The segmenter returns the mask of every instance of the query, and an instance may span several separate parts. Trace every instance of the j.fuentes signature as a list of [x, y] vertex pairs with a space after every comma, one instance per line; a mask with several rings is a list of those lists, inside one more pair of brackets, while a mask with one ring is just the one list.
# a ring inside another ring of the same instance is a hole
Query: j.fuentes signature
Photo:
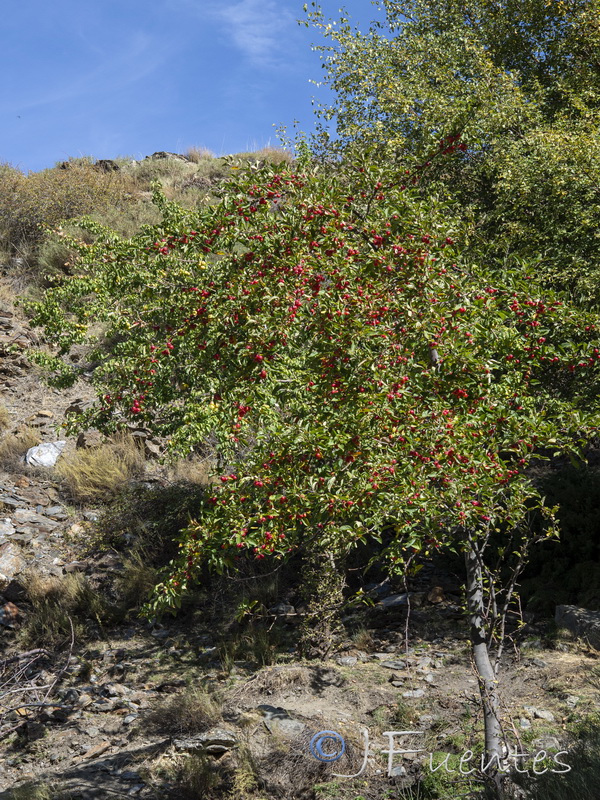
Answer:
[[[428, 753], [428, 765], [431, 773], [443, 768], [447, 773], [469, 775], [476, 771], [485, 773], [493, 768], [504, 773], [512, 769], [522, 774], [530, 775], [529, 769], [524, 767], [526, 760], [531, 762], [531, 769], [536, 776], [546, 772], [567, 773], [573, 768], [558, 757], [568, 755], [566, 750], [550, 753], [542, 748], [535, 753], [520, 753], [517, 748], [513, 753], [509, 748], [507, 753], [501, 758], [497, 755], [490, 757], [486, 764], [486, 755], [476, 756], [472, 750], [465, 750], [458, 760], [458, 769], [450, 769], [448, 761], [452, 754], [448, 754], [434, 767], [434, 753]], [[337, 732], [327, 730], [319, 732], [312, 737], [309, 746], [310, 753], [318, 760], [331, 763], [340, 760], [347, 750], [344, 738]], [[391, 776], [394, 765], [394, 756], [408, 754], [425, 753], [425, 749], [395, 749], [394, 737], [422, 735], [424, 731], [386, 731], [381, 734], [388, 738], [388, 748], [379, 751], [388, 755], [388, 776]], [[358, 772], [352, 775], [346, 775], [334, 773], [334, 777], [353, 778], [360, 776], [366, 768], [369, 752], [369, 733], [367, 729], [362, 730], [365, 745], [362, 766]], [[547, 761], [550, 757], [557, 768], [547, 766]]]

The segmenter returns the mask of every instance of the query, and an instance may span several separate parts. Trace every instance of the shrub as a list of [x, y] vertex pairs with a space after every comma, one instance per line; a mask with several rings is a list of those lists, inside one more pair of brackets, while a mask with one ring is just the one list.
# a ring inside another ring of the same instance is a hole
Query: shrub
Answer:
[[100, 447], [77, 451], [60, 459], [56, 468], [57, 474], [63, 479], [69, 493], [74, 500], [79, 502], [107, 500], [115, 496], [120, 488], [129, 481], [143, 473], [144, 469], [144, 458], [141, 449], [131, 436], [119, 435]]
[[199, 688], [188, 688], [183, 692], [173, 696], [155, 709], [146, 718], [146, 724], [151, 730], [164, 734], [168, 734], [176, 736], [199, 733], [209, 729], [220, 720], [220, 712], [218, 704], [213, 695]]
[[85, 160], [66, 162], [66, 169], [57, 167], [26, 175], [19, 170], [7, 164], [0, 167], [0, 246], [15, 254], [26, 244], [39, 244], [43, 237], [45, 228], [59, 225], [62, 221], [84, 215], [113, 206], [122, 206], [133, 189], [131, 179], [121, 172], [104, 173]]
[[28, 426], [21, 426], [16, 433], [5, 435], [0, 442], [0, 467], [8, 471], [14, 470], [18, 468], [20, 460], [30, 448], [40, 444], [40, 439], [38, 433], [32, 428]]
[[66, 575], [62, 577], [43, 575], [38, 572], [31, 571], [24, 577], [24, 586], [28, 600], [32, 607], [26, 616], [26, 620], [19, 632], [19, 639], [24, 646], [56, 646], [63, 642], [68, 641], [71, 635], [71, 621], [76, 639], [83, 637], [88, 629], [85, 620], [92, 618], [100, 623], [100, 615], [105, 615], [107, 609], [101, 597], [97, 594], [83, 575], [77, 573]]

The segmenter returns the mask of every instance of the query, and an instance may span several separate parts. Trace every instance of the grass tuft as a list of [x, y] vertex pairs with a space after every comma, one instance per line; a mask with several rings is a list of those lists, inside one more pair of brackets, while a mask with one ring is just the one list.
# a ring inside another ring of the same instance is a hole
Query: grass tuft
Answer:
[[18, 429], [16, 433], [5, 435], [0, 441], [0, 467], [8, 471], [17, 471], [19, 466], [19, 462], [30, 448], [40, 444], [41, 440], [37, 432], [32, 428], [28, 426], [23, 426]]
[[175, 695], [148, 714], [145, 721], [149, 729], [158, 733], [176, 736], [189, 735], [205, 731], [218, 723], [221, 717], [219, 706], [213, 695], [199, 688], [189, 688], [182, 693]]
[[69, 493], [74, 501], [82, 503], [104, 501], [113, 498], [126, 483], [143, 474], [145, 465], [143, 453], [139, 445], [130, 435], [117, 435], [112, 441], [98, 447], [77, 451], [69, 455], [63, 456], [57, 465], [56, 472], [64, 482]]

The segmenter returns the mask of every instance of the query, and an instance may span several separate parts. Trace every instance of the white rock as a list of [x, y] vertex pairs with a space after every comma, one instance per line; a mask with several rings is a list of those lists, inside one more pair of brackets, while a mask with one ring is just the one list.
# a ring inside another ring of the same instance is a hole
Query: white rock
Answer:
[[66, 445], [66, 441], [58, 441], [51, 443], [44, 443], [31, 448], [27, 452], [25, 458], [27, 465], [38, 467], [53, 467], [56, 463]]

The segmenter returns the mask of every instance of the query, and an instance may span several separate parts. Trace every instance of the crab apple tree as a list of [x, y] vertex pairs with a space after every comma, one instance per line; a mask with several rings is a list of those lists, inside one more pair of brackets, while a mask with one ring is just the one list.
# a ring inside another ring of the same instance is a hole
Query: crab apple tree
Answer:
[[[377, 539], [377, 558], [399, 573], [419, 554], [446, 547], [465, 554], [471, 634], [485, 713], [487, 753], [503, 754], [492, 643], [502, 641], [502, 621], [532, 537], [530, 514], [540, 508], [547, 522], [544, 536], [554, 533], [554, 518], [529, 478], [529, 468], [543, 452], [576, 450], [597, 424], [600, 339], [594, 321], [548, 292], [543, 295], [525, 269], [495, 273], [483, 263], [466, 263], [461, 257], [461, 231], [450, 231], [446, 207], [414, 190], [412, 176], [394, 175], [368, 162], [322, 170], [306, 162], [295, 167], [242, 169], [224, 186], [219, 202], [192, 213], [156, 194], [163, 221], [126, 241], [88, 221], [81, 223], [96, 236], [94, 245], [80, 245], [77, 273], [48, 291], [34, 318], [58, 349], [52, 365], [63, 382], [77, 374], [62, 356], [89, 335], [89, 323], [103, 323], [93, 378], [99, 401], [76, 422], [106, 429], [126, 421], [141, 422], [168, 438], [173, 452], [185, 453], [210, 437], [216, 442], [220, 467], [194, 521], [180, 535], [180, 551], [148, 606], [151, 614], [176, 606], [205, 564], [217, 570], [234, 569], [240, 553], [280, 560], [301, 549], [331, 567], [357, 544]], [[512, 581], [502, 589], [490, 564], [500, 555], [518, 554]], [[328, 633], [325, 598], [320, 616], [314, 613], [312, 633], [319, 651]]]

